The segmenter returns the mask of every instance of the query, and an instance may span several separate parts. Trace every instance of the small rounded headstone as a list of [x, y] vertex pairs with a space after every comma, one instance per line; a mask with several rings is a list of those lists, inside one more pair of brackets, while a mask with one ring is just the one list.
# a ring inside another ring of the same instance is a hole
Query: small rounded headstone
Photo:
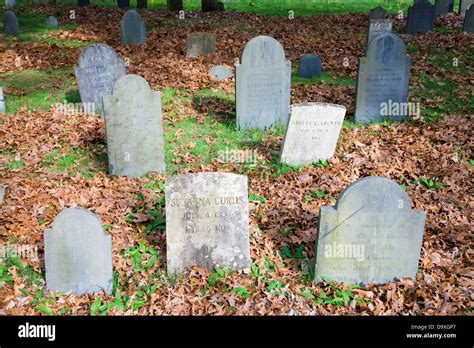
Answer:
[[216, 80], [225, 80], [229, 78], [233, 75], [232, 71], [228, 68], [224, 66], [213, 66], [208, 72], [211, 77]]
[[57, 18], [53, 16], [49, 16], [47, 19], [47, 26], [50, 27], [58, 27], [58, 22]]
[[19, 33], [19, 27], [18, 20], [14, 12], [9, 10], [5, 12], [4, 19], [4, 31], [7, 36], [17, 36]]
[[315, 76], [320, 77], [321, 75], [321, 60], [319, 56], [315, 54], [305, 54], [300, 58], [297, 72], [297, 76], [300, 77], [310, 79]]

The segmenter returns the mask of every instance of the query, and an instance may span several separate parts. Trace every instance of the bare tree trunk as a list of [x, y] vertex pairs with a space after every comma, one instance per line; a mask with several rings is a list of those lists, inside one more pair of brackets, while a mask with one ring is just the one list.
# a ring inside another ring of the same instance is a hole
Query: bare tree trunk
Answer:
[[167, 9], [170, 11], [179, 11], [183, 10], [183, 0], [167, 0]]

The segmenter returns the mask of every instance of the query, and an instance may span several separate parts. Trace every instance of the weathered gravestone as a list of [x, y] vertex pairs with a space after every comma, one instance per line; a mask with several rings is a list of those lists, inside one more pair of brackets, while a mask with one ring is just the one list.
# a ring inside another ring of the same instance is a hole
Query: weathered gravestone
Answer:
[[184, 9], [183, 4], [183, 0], [167, 0], [167, 10], [172, 11], [180, 11]]
[[393, 113], [384, 114], [388, 104], [393, 105], [398, 105], [398, 110], [404, 110], [407, 100], [411, 63], [411, 58], [407, 56], [405, 45], [401, 39], [395, 35], [391, 34], [377, 36], [370, 44], [367, 52], [367, 56], [360, 59], [359, 64], [357, 88], [355, 120], [359, 123], [380, 122], [386, 120], [399, 121], [403, 121], [407, 115], [402, 113]]
[[121, 29], [121, 45], [134, 44], [145, 44], [147, 39], [146, 36], [146, 29], [145, 24], [141, 18], [138, 12], [134, 10], [128, 10], [123, 16], [120, 23]]
[[225, 80], [229, 78], [233, 75], [232, 71], [228, 68], [224, 66], [213, 66], [208, 72], [211, 77], [212, 78], [216, 80]]
[[374, 38], [385, 34], [391, 34], [392, 32], [392, 20], [390, 19], [383, 19], [381, 20], [370, 20], [368, 36], [367, 43], [367, 47]]
[[316, 244], [316, 266], [315, 277], [318, 282], [326, 277], [338, 282], [357, 284], [365, 284], [371, 282], [379, 284], [406, 277], [416, 278], [425, 222], [426, 213], [410, 209], [411, 201], [403, 189], [397, 184], [387, 178], [379, 177], [366, 177], [350, 185], [339, 196], [335, 207], [322, 206], [320, 210], [318, 228], [318, 238]]
[[55, 219], [51, 229], [47, 229], [44, 234], [46, 281], [46, 285], [49, 290], [71, 292], [80, 296], [87, 293], [91, 294], [105, 290], [107, 294], [112, 294], [112, 242], [110, 236], [104, 234], [99, 220], [96, 215], [85, 209], [74, 207], [63, 210]]
[[4, 199], [5, 189], [3, 186], [0, 186], [0, 204], [2, 204]]
[[58, 27], [58, 22], [57, 18], [53, 16], [49, 16], [47, 19], [46, 23], [48, 27]]
[[130, 0], [117, 0], [117, 4], [118, 8], [129, 8], [130, 6]]
[[110, 47], [104, 44], [94, 44], [84, 49], [79, 56], [78, 65], [75, 69], [75, 75], [81, 98], [84, 108], [92, 103], [93, 107], [86, 108], [88, 109], [103, 111], [102, 100], [103, 96], [111, 95], [114, 86], [117, 80], [126, 74], [126, 68], [123, 62], [117, 56], [114, 50]]
[[215, 266], [233, 269], [244, 269], [250, 267], [249, 236], [249, 221], [247, 176], [228, 173], [197, 173], [168, 178], [165, 183], [166, 191], [166, 231], [168, 272], [173, 273], [183, 271], [187, 266], [196, 265], [212, 270]]
[[194, 58], [204, 54], [214, 54], [216, 50], [216, 38], [215, 34], [209, 33], [192, 33], [187, 36], [187, 56]]
[[387, 11], [382, 7], [378, 7], [371, 9], [369, 13], [369, 20], [380, 19], [385, 19], [389, 17], [389, 15]]
[[296, 166], [308, 164], [316, 162], [320, 160], [326, 160], [332, 157], [334, 153], [346, 111], [344, 106], [325, 103], [308, 103], [292, 105], [291, 112], [285, 136], [281, 153], [281, 162]]
[[286, 59], [284, 50], [281, 44], [273, 38], [266, 36], [258, 36], [249, 41], [245, 46], [240, 64], [236, 64], [236, 104], [237, 124], [239, 129], [265, 129], [274, 125], [286, 125], [288, 119], [290, 100], [291, 62]]
[[320, 77], [321, 75], [321, 59], [318, 55], [314, 54], [304, 54], [299, 60], [297, 72], [297, 76], [303, 78], [310, 79], [315, 76]]
[[467, 10], [468, 10], [471, 5], [474, 5], [474, 0], [461, 0], [461, 2], [459, 8], [459, 14], [465, 14]]
[[420, 2], [409, 8], [408, 11], [407, 29], [406, 30], [407, 34], [424, 33], [431, 31], [434, 28], [436, 15], [435, 6], [427, 2]]
[[13, 9], [13, 8], [15, 4], [15, 0], [5, 0], [5, 6], [7, 10], [9, 10]]
[[467, 11], [465, 14], [465, 18], [463, 27], [463, 31], [466, 32], [470, 33], [474, 32], [474, 6], [471, 6]]
[[6, 111], [6, 107], [4, 97], [3, 91], [3, 87], [1, 85], [0, 87], [0, 111], [1, 113], [5, 113]]
[[436, 16], [437, 16], [448, 13], [449, 11], [450, 4], [450, 0], [436, 0], [435, 5], [435, 10]]
[[159, 91], [153, 91], [145, 79], [137, 75], [130, 74], [120, 78], [115, 84], [112, 95], [103, 97], [109, 165], [109, 174], [114, 175], [133, 177], [139, 177], [149, 172], [153, 171], [161, 173], [165, 173], [165, 161], [161, 101], [161, 95]]
[[19, 33], [19, 27], [18, 20], [14, 12], [9, 10], [8, 9], [5, 13], [4, 18], [4, 31], [7, 36], [17, 36]]

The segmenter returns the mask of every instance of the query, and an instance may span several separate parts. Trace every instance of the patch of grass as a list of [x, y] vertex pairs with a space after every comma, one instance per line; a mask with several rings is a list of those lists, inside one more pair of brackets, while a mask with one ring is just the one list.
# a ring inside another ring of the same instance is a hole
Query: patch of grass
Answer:
[[322, 72], [320, 77], [316, 76], [310, 79], [302, 78], [297, 76], [296, 73], [292, 75], [291, 80], [293, 85], [304, 84], [321, 84], [328, 85], [351, 86], [356, 86], [356, 80], [349, 77], [343, 77], [333, 76], [327, 72]]

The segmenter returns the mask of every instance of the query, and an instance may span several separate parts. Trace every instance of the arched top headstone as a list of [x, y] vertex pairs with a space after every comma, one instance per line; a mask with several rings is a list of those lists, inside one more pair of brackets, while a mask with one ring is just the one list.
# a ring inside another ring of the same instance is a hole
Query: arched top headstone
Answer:
[[284, 64], [286, 60], [285, 52], [283, 46], [274, 38], [267, 36], [257, 36], [249, 41], [246, 45], [242, 54], [241, 64], [252, 66], [263, 66]]
[[138, 75], [132, 74], [128, 74], [119, 79], [116, 83], [113, 89], [112, 95], [115, 97], [128, 98], [135, 98], [136, 93], [143, 91], [152, 91], [147, 81], [142, 77]]
[[389, 17], [388, 12], [382, 7], [377, 7], [372, 9], [371, 9], [369, 13], [369, 20], [378, 19], [385, 19]]
[[371, 41], [367, 53], [367, 58], [370, 60], [375, 60], [387, 64], [393, 62], [407, 59], [406, 48], [405, 44], [398, 36], [391, 34], [385, 34], [378, 36]]
[[121, 24], [121, 45], [130, 44], [144, 44], [146, 41], [146, 29], [145, 24], [140, 15], [136, 10], [129, 10], [122, 15]]
[[81, 68], [85, 68], [98, 65], [105, 65], [118, 62], [119, 59], [114, 49], [109, 46], [105, 44], [94, 44], [89, 46], [82, 50], [79, 57], [78, 62], [78, 66]]
[[50, 27], [57, 27], [58, 25], [58, 21], [56, 17], [52, 16], [48, 16], [47, 20], [46, 21], [47, 25]]
[[9, 10], [8, 9], [5, 13], [4, 18], [4, 31], [6, 35], [11, 36], [17, 36], [19, 32], [19, 25], [18, 20], [14, 12]]
[[85, 209], [77, 207], [64, 209], [55, 219], [51, 229], [47, 229], [44, 234], [45, 244], [45, 263], [47, 288], [56, 291], [71, 291], [78, 296], [88, 293], [93, 293], [105, 290], [109, 295], [112, 291], [112, 250], [111, 236], [105, 235], [99, 220], [97, 216]]

